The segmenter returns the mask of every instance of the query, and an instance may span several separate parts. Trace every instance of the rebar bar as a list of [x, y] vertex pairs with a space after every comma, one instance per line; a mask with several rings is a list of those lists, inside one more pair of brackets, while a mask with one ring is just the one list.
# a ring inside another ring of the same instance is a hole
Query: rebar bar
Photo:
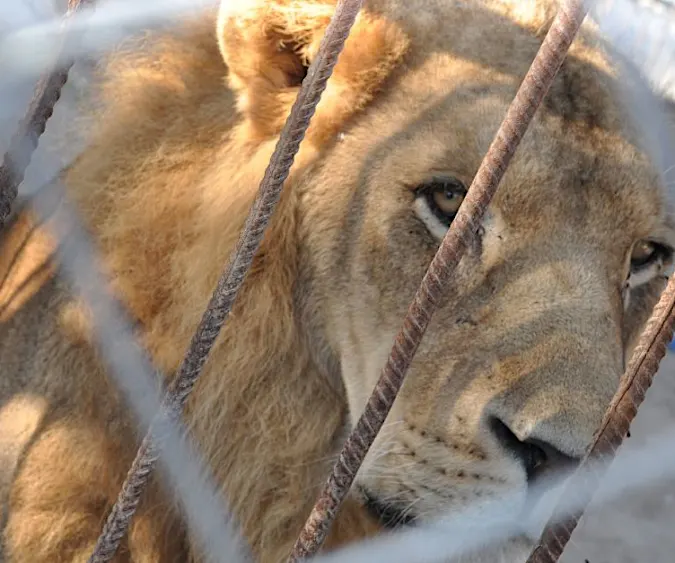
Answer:
[[143, 440], [117, 500], [107, 520], [89, 563], [107, 563], [112, 559], [135, 513], [143, 491], [155, 466], [162, 443], [162, 426], [166, 421], [180, 417], [184, 403], [193, 388], [251, 266], [303, 138], [362, 4], [363, 0], [339, 0], [316, 57], [310, 66], [281, 134], [231, 259], [221, 278], [198, 327], [176, 377], [153, 424]]
[[665, 354], [668, 343], [672, 340], [675, 320], [675, 277], [671, 277], [640, 338], [618, 389], [584, 458], [561, 494], [565, 499], [573, 492], [580, 497], [574, 505], [580, 507], [575, 514], [558, 517], [555, 513], [543, 532], [539, 542], [528, 559], [527, 563], [556, 563], [560, 557], [593, 494], [598, 488], [601, 479], [622, 443], [639, 408]]
[[11, 140], [0, 167], [0, 228], [2, 228], [11, 210], [12, 205], [18, 194], [18, 189], [23, 180], [33, 154], [37, 147], [40, 137], [44, 132], [47, 124], [61, 95], [61, 91], [67, 80], [69, 72], [74, 63], [72, 59], [61, 61], [61, 56], [73, 39], [68, 32], [71, 16], [87, 5], [92, 4], [94, 0], [69, 0], [62, 27], [60, 48], [56, 49], [54, 69], [39, 79], [34, 91], [32, 99]]
[[477, 235], [480, 222], [508, 166], [536, 111], [552, 83], [589, 9], [581, 0], [563, 2], [494, 139], [468, 191], [460, 209], [444, 238], [425, 275], [396, 337], [389, 357], [366, 407], [346, 441], [330, 475], [289, 557], [291, 562], [307, 558], [316, 553], [324, 542], [341, 504], [352, 484], [358, 470], [390, 410], [434, 311], [454, 268]]

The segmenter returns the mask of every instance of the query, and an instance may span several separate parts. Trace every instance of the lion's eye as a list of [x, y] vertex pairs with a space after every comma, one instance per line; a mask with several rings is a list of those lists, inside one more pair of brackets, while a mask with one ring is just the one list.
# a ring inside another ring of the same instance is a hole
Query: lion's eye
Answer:
[[449, 225], [457, 213], [463, 201], [466, 194], [466, 188], [462, 182], [454, 178], [445, 178], [434, 180], [421, 188], [422, 194], [426, 199], [430, 209], [440, 219], [444, 220]]
[[433, 191], [431, 195], [435, 206], [440, 213], [445, 217], [452, 219], [458, 211], [464, 198], [464, 192], [454, 188], [443, 187], [444, 188]]
[[432, 233], [439, 238], [443, 237], [445, 232], [457, 213], [467, 192], [465, 185], [458, 179], [451, 177], [434, 178], [434, 179], [418, 187], [416, 191], [416, 209], [419, 217], [427, 226]]
[[671, 252], [667, 247], [651, 241], [643, 240], [636, 243], [631, 254], [631, 270], [634, 272], [641, 270], [657, 262], [663, 263], [669, 259]]
[[671, 266], [673, 255], [673, 249], [669, 247], [659, 243], [647, 240], [640, 240], [633, 247], [630, 258], [630, 271], [626, 283], [624, 291], [624, 305], [627, 309], [630, 303], [630, 290], [637, 288], [650, 282], [666, 271]]

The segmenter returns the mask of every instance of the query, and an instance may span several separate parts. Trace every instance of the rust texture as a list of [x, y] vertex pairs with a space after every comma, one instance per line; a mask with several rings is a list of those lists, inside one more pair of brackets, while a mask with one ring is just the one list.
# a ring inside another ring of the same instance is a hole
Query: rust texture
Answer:
[[312, 63], [278, 141], [235, 249], [195, 333], [176, 377], [162, 404], [161, 408], [143, 441], [90, 559], [89, 563], [103, 563], [111, 560], [127, 530], [159, 455], [163, 438], [162, 426], [169, 420], [176, 420], [181, 416], [183, 405], [193, 388], [249, 270], [280, 196], [281, 191], [325, 87], [364, 0], [339, 0], [333, 17], [326, 31], [316, 58]]
[[671, 277], [642, 334], [620, 383], [619, 388], [608, 408], [585, 457], [566, 485], [561, 498], [569, 499], [572, 494], [576, 496], [575, 508], [578, 512], [571, 514], [554, 515], [542, 534], [527, 563], [554, 563], [558, 561], [594, 491], [598, 488], [603, 475], [621, 445], [655, 375], [669, 343], [672, 339], [675, 320], [675, 277]]
[[481, 220], [532, 118], [551, 85], [586, 15], [588, 9], [583, 1], [572, 0], [563, 3], [517, 93], [470, 187], [458, 214], [452, 223], [426, 273], [395, 339], [390, 355], [364, 411], [345, 443], [332, 472], [303, 528], [290, 556], [292, 562], [310, 557], [320, 549], [360, 466], [390, 410], [434, 311], [454, 268], [477, 235]]
[[73, 59], [61, 63], [61, 54], [74, 39], [68, 35], [68, 25], [71, 16], [92, 2], [92, 0], [69, 0], [61, 37], [61, 47], [56, 54], [57, 63], [52, 71], [40, 78], [35, 88], [29, 107], [21, 120], [0, 166], [0, 229], [10, 214], [12, 204], [18, 193], [18, 187], [23, 181], [25, 172], [38, 145], [40, 136], [44, 133], [48, 119], [50, 118], [61, 95], [61, 91], [67, 80], [70, 69], [74, 63]]
[[[452, 271], [478, 234], [479, 224], [533, 116], [552, 83], [588, 10], [582, 0], [571, 0], [563, 4], [504, 119], [474, 179], [463, 204], [426, 273], [398, 333], [389, 358], [365, 410], [344, 445], [331, 474], [294, 547], [290, 562], [310, 557], [319, 550], [361, 464], [389, 412]], [[177, 420], [247, 275], [317, 105], [364, 0], [338, 0], [335, 13], [282, 132], [233, 255], [218, 284], [160, 412], [143, 441], [89, 562], [96, 563], [111, 561], [127, 529], [161, 450], [164, 424], [169, 420]], [[672, 336], [675, 319], [675, 278], [671, 279], [647, 324], [617, 392], [583, 461], [568, 483], [569, 495], [583, 491], [576, 514], [553, 516], [527, 563], [556, 563], [602, 477], [602, 471], [587, 471], [593, 462], [611, 460], [622, 443], [652, 381]], [[40, 79], [28, 109], [17, 130], [0, 167], [0, 228], [5, 222], [38, 142], [54, 109], [73, 63], [70, 59]], [[92, 2], [88, 0], [69, 0], [67, 17]], [[62, 49], [73, 39], [67, 36], [68, 17], [65, 19]]]

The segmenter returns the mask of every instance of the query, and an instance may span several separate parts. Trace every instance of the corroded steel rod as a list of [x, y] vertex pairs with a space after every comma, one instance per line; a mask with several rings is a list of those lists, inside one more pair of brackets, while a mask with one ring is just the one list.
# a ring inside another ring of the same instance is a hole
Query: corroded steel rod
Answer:
[[39, 138], [44, 132], [47, 124], [61, 95], [61, 91], [67, 80], [70, 69], [74, 65], [74, 60], [60, 61], [61, 54], [73, 39], [68, 32], [69, 23], [71, 16], [86, 6], [93, 3], [93, 0], [69, 0], [68, 7], [63, 24], [61, 46], [57, 51], [55, 68], [41, 78], [35, 88], [30, 104], [10, 142], [9, 147], [0, 166], [0, 227], [1, 229], [10, 213], [12, 204], [18, 193], [18, 187], [23, 181], [25, 172], [38, 145]]
[[113, 558], [130, 524], [159, 456], [164, 436], [162, 429], [167, 420], [176, 420], [180, 417], [185, 403], [199, 377], [213, 345], [230, 312], [237, 295], [245, 280], [280, 196], [284, 184], [320, 99], [364, 0], [338, 0], [334, 14], [328, 26], [316, 57], [310, 66], [281, 134], [229, 263], [222, 275], [207, 308], [193, 337], [186, 355], [153, 423], [143, 440], [116, 501], [110, 513], [88, 563], [107, 563]]
[[575, 495], [575, 514], [554, 515], [542, 534], [539, 542], [526, 563], [557, 563], [594, 491], [598, 489], [601, 479], [622, 443], [651, 383], [666, 352], [666, 348], [672, 339], [675, 320], [675, 275], [669, 281], [644, 330], [623, 376], [618, 390], [608, 408], [585, 457], [566, 485], [561, 497], [568, 500], [570, 495]]
[[360, 466], [390, 410], [434, 311], [454, 268], [476, 236], [482, 218], [527, 128], [542, 100], [548, 91], [589, 9], [581, 0], [563, 2], [494, 139], [469, 189], [462, 205], [444, 238], [423, 279], [394, 342], [390, 355], [364, 411], [344, 445], [337, 461], [294, 547], [290, 558], [292, 562], [309, 557], [317, 552], [323, 543]]

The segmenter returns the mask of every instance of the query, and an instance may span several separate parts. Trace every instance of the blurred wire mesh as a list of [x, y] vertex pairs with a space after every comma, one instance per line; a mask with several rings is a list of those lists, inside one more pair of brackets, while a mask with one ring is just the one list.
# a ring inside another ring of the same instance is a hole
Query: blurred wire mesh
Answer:
[[[124, 0], [109, 0], [101, 3], [95, 30], [84, 43], [85, 49], [64, 91], [64, 98], [59, 105], [21, 191], [24, 196], [37, 193], [37, 187], [73, 158], [86, 142], [85, 132], [75, 138], [60, 138], [62, 126], [77, 113], [75, 102], [85, 101], [90, 72], [97, 56], [123, 37], [148, 25], [166, 25], [189, 9], [188, 3], [175, 0], [148, 2], [141, 7]], [[591, 561], [670, 561], [675, 542], [668, 529], [675, 521], [675, 497], [664, 491], [663, 476], [644, 471], [639, 484], [660, 479], [652, 491], [618, 513], [615, 509], [591, 513], [592, 517], [602, 521], [602, 527], [589, 525], [597, 534], [584, 542], [584, 525], [575, 536], [569, 557], [564, 555], [562, 561], [577, 561], [580, 555]], [[0, 68], [3, 78], [0, 88], [0, 150], [4, 150], [9, 136], [28, 99], [36, 77], [44, 62], [39, 53], [48, 43], [49, 31], [65, 1], [26, 0], [13, 4], [0, 4]], [[675, 3], [658, 0], [625, 0], [621, 2], [600, 2], [594, 15], [615, 47], [639, 66], [656, 89], [675, 101]], [[671, 378], [662, 377], [657, 383], [664, 390], [645, 408], [659, 413], [643, 412], [638, 418], [635, 445], [630, 444], [626, 455], [620, 455], [613, 469], [617, 475], [627, 477], [626, 468], [657, 465], [664, 470], [675, 465], [670, 458], [659, 457], [668, 447], [668, 434], [660, 436], [660, 447], [644, 443], [652, 427], [675, 427], [675, 386]], [[391, 542], [388, 549], [383, 543], [381, 551], [368, 551], [370, 561], [391, 561], [398, 544]], [[182, 489], [188, 494], [192, 486], [209, 485], [207, 480], [193, 478], [202, 471], [198, 467], [187, 487]], [[627, 482], [609, 478], [607, 491], [623, 491]], [[180, 456], [172, 462], [178, 481], [184, 476]], [[224, 557], [227, 552], [220, 543], [213, 560], [233, 560]], [[672, 376], [674, 364], [668, 358], [661, 371]], [[170, 17], [158, 17], [159, 12], [165, 13], [167, 4], [174, 8]], [[645, 524], [643, 506], [650, 506], [652, 513]], [[151, 417], [152, 402], [139, 408], [150, 410], [142, 415]], [[343, 554], [344, 560], [361, 560], [353, 554]], [[21, 59], [15, 55], [22, 45], [27, 47]], [[633, 100], [633, 110], [640, 114], [639, 100]], [[41, 46], [33, 40], [41, 36], [48, 39]], [[466, 530], [459, 529], [460, 537], [467, 539]], [[117, 11], [119, 18], [106, 17]], [[647, 542], [652, 552], [644, 552]], [[415, 539], [417, 547], [424, 538]], [[501, 529], [500, 534], [514, 531]], [[432, 554], [438, 560], [439, 550]], [[648, 540], [658, 536], [658, 542]], [[224, 516], [217, 520], [227, 522]], [[622, 524], [611, 525], [612, 520]]]

